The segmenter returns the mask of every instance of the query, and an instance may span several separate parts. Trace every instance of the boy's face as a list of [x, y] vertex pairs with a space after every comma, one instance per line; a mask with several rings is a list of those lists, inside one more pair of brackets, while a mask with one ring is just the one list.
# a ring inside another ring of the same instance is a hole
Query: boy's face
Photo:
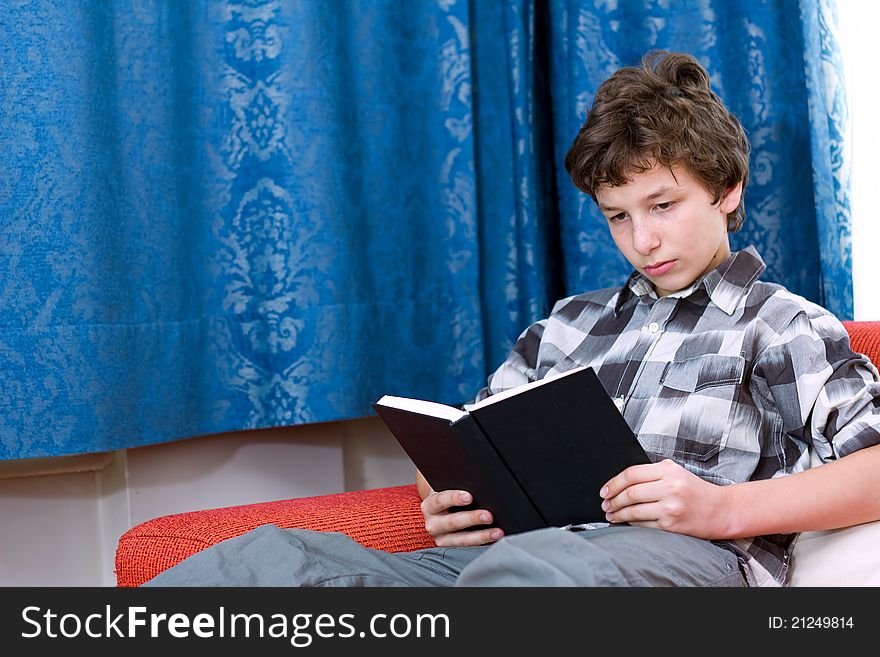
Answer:
[[647, 171], [634, 174], [629, 182], [620, 186], [603, 186], [596, 190], [596, 198], [618, 248], [631, 264], [654, 284], [658, 296], [664, 296], [688, 287], [701, 275], [713, 269], [730, 255], [727, 231], [727, 215], [738, 207], [742, 190], [741, 184], [729, 189], [719, 203], [713, 204], [711, 194], [683, 167], [666, 168], [656, 165]]

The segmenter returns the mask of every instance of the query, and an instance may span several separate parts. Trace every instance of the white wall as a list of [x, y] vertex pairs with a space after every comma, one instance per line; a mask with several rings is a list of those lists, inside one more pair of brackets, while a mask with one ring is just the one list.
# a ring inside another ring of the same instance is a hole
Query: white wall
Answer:
[[874, 192], [880, 172], [880, 131], [876, 119], [877, 108], [880, 104], [880, 88], [876, 83], [876, 63], [880, 58], [880, 41], [876, 37], [876, 26], [880, 20], [880, 3], [867, 0], [838, 0], [839, 43], [843, 60], [849, 110], [849, 155], [852, 166], [851, 182], [852, 248], [854, 283], [854, 319], [880, 321], [880, 296], [876, 289], [876, 262], [880, 238], [880, 223], [877, 219]]
[[377, 418], [215, 435], [99, 455], [0, 462], [0, 586], [114, 586], [113, 562], [118, 538], [128, 528], [156, 516], [187, 511], [409, 483], [415, 481], [412, 464]]

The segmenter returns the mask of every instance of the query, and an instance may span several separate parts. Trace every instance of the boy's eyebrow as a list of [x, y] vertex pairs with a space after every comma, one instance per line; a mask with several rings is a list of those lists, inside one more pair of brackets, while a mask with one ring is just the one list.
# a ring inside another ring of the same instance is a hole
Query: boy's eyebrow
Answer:
[[[668, 193], [677, 189], [677, 186], [667, 185], [663, 185], [640, 200], [643, 202], [651, 201]], [[598, 206], [601, 211], [619, 211], [620, 208], [604, 205], [599, 202]]]

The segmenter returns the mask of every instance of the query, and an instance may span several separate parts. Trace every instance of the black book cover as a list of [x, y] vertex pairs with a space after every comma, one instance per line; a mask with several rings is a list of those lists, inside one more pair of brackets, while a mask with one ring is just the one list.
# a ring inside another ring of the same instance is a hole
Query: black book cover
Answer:
[[651, 462], [639, 442], [605, 390], [592, 368], [579, 368], [547, 380], [546, 385], [520, 387], [521, 391], [488, 404], [471, 408], [470, 412], [510, 471], [514, 473], [519, 483], [548, 525], [552, 526], [605, 521], [599, 490], [604, 483], [631, 465]]
[[[541, 527], [605, 521], [598, 490], [603, 483], [630, 465], [651, 462], [591, 368], [580, 368], [493, 396], [460, 412], [452, 407], [386, 396], [372, 405], [434, 490], [462, 489], [474, 494], [473, 508], [485, 508], [493, 512], [496, 524], [510, 534]], [[406, 409], [394, 405], [402, 402]]]
[[456, 421], [375, 403], [374, 408], [394, 435], [406, 453], [436, 491], [456, 489], [465, 490], [473, 495], [473, 503], [464, 508], [490, 509], [494, 517], [492, 525], [501, 527], [509, 534], [547, 526], [513, 476], [500, 460], [492, 445], [471, 416], [466, 414]]

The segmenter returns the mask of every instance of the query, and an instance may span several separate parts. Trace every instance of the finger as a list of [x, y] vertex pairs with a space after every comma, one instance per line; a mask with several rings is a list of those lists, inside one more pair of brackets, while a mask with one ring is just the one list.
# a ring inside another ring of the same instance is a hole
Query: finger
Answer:
[[485, 510], [476, 510], [472, 511], [465, 511], [450, 513], [443, 513], [430, 516], [426, 518], [426, 529], [431, 535], [436, 537], [446, 533], [457, 532], [471, 527], [490, 524], [493, 519], [492, 514]]
[[625, 488], [616, 495], [605, 499], [601, 506], [604, 512], [615, 512], [628, 506], [635, 504], [641, 504], [659, 501], [662, 497], [663, 489], [663, 484], [660, 480], [641, 483], [633, 484]]
[[606, 513], [606, 521], [614, 523], [622, 523], [624, 522], [632, 524], [645, 523], [656, 523], [652, 526], [657, 526], [656, 524], [660, 517], [661, 511], [661, 505], [655, 501], [650, 503], [636, 504], [625, 507], [617, 511]]
[[441, 535], [435, 539], [437, 545], [443, 547], [458, 547], [483, 545], [494, 542], [502, 538], [504, 534], [502, 530], [498, 528], [490, 528], [477, 531], [461, 531]]
[[425, 514], [438, 514], [448, 510], [450, 507], [466, 505], [472, 502], [472, 495], [466, 491], [460, 490], [444, 490], [430, 495], [423, 500], [421, 505], [422, 509]]
[[627, 468], [607, 482], [600, 490], [600, 496], [606, 499], [616, 496], [627, 487], [633, 484], [659, 480], [661, 473], [661, 463], [653, 463], [649, 464], [642, 464], [631, 466]]

